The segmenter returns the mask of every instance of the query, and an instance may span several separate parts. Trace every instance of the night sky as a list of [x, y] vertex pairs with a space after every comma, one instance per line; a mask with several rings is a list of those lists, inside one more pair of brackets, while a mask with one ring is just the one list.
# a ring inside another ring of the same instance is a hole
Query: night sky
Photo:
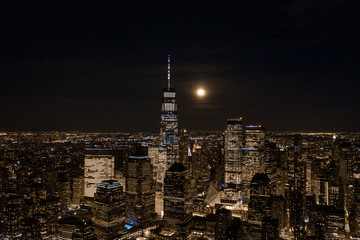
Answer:
[[[76, 4], [71, 1], [3, 1], [0, 6], [0, 131], [24, 130], [33, 131], [66, 130], [115, 132], [120, 131], [138, 132], [143, 131], [159, 132], [161, 92], [167, 83], [167, 53], [172, 54], [172, 84], [178, 92], [179, 127], [193, 130], [224, 130], [227, 118], [241, 116], [246, 124], [263, 124], [268, 130], [281, 131], [359, 131], [360, 118], [360, 1], [333, 0], [301, 1], [256, 1], [167, 1], [157, 4], [153, 1], [86, 1]], [[207, 90], [207, 97], [200, 99], [194, 94], [198, 86]]]

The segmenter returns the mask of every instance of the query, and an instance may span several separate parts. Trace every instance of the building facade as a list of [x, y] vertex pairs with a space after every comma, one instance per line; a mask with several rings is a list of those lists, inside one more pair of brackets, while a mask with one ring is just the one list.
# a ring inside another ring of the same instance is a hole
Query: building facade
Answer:
[[111, 149], [102, 149], [86, 148], [85, 151], [84, 175], [84, 197], [94, 197], [98, 184], [105, 180], [113, 179], [115, 174], [114, 167], [114, 157]]
[[101, 182], [98, 186], [94, 197], [93, 214], [93, 220], [95, 227], [95, 231], [99, 240], [108, 240], [113, 239], [117, 236], [124, 230], [125, 224], [125, 204], [126, 206], [125, 194], [121, 185], [118, 181], [112, 180], [106, 180]]
[[147, 154], [147, 149], [138, 146], [134, 155], [129, 156], [128, 160], [128, 164], [126, 177], [127, 201], [127, 218], [126, 220], [128, 225], [134, 226], [138, 225], [142, 226], [146, 226], [150, 224], [154, 218], [155, 208], [155, 202], [153, 180], [152, 174], [153, 174], [152, 166], [150, 158]]
[[221, 196], [221, 203], [227, 206], [227, 208], [232, 210], [237, 209], [241, 206], [242, 202], [241, 195], [241, 189], [243, 181], [242, 171], [243, 163], [242, 164], [243, 156], [243, 149], [245, 142], [244, 128], [241, 117], [237, 118], [229, 119], [227, 121], [227, 127], [225, 131], [224, 137], [225, 143], [224, 147], [225, 163], [224, 190]]
[[184, 230], [183, 226], [191, 219], [192, 213], [192, 205], [191, 186], [189, 178], [189, 171], [185, 168], [183, 164], [179, 163], [174, 163], [166, 172], [165, 182], [164, 189], [164, 218], [169, 226], [178, 231], [180, 235], [185, 236]]

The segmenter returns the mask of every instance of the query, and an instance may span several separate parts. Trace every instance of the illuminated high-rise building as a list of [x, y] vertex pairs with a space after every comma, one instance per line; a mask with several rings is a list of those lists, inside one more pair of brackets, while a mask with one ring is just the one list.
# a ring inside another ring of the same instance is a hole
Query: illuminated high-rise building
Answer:
[[86, 148], [85, 151], [84, 175], [84, 193], [85, 197], [94, 197], [96, 190], [98, 184], [105, 180], [113, 179], [115, 174], [114, 167], [114, 157], [111, 149], [100, 149]]
[[245, 143], [244, 128], [242, 123], [242, 119], [240, 116], [239, 118], [227, 119], [227, 128], [225, 131], [225, 147], [224, 145], [225, 162], [224, 190], [221, 196], [221, 202], [230, 209], [235, 209], [241, 206], [241, 196], [240, 192], [242, 183], [243, 182], [242, 175], [242, 170], [243, 148]]
[[243, 201], [246, 205], [249, 200], [249, 188], [250, 182], [256, 173], [265, 173], [265, 128], [260, 125], [250, 125], [245, 127], [245, 146], [243, 149], [243, 159], [242, 163], [243, 165], [242, 169]]
[[175, 88], [171, 87], [170, 76], [170, 54], [168, 57], [168, 78], [167, 87], [163, 89], [162, 98], [161, 111], [160, 134], [159, 157], [157, 164], [156, 208], [157, 214], [163, 217], [163, 193], [165, 173], [170, 166], [177, 161], [179, 157], [178, 130], [177, 104], [176, 99], [176, 93]]
[[153, 174], [151, 161], [149, 156], [147, 156], [147, 148], [139, 146], [136, 147], [136, 152], [128, 157], [128, 164], [126, 176], [126, 180], [127, 206], [126, 221], [128, 225], [135, 226], [135, 225], [146, 226], [152, 222], [154, 216], [155, 208], [155, 202], [153, 183], [153, 179], [152, 174]]
[[93, 220], [95, 227], [95, 231], [99, 239], [103, 240], [114, 239], [120, 232], [124, 230], [125, 224], [125, 194], [122, 186], [118, 181], [114, 180], [107, 180], [101, 182], [98, 186], [94, 197]]
[[184, 230], [183, 225], [191, 219], [192, 213], [192, 202], [191, 187], [189, 175], [189, 171], [185, 168], [183, 164], [179, 163], [174, 163], [166, 172], [166, 176], [164, 182], [164, 217], [168, 225], [177, 230], [180, 235], [184, 236]]

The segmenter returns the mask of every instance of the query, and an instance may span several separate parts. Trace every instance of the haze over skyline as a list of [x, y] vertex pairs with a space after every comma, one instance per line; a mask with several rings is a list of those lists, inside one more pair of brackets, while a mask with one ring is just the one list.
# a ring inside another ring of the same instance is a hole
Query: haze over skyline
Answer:
[[[286, 131], [357, 131], [360, 120], [359, 96], [360, 84], [359, 47], [360, 33], [359, 2], [355, 1], [268, 1], [248, 1], [236, 2], [198, 1], [190, 3], [169, 2], [157, 5], [146, 1], [134, 3], [125, 2], [119, 3], [79, 4], [59, 2], [34, 3], [25, 1], [4, 1], [0, 9], [0, 28], [3, 36], [0, 40], [0, 131], [24, 130], [33, 131], [66, 130], [113, 132], [120, 131], [146, 131], [157, 132], [159, 128], [161, 92], [167, 83], [167, 53], [172, 55], [172, 83], [178, 94], [179, 127], [188, 129], [221, 130], [225, 129], [226, 118], [242, 116], [245, 123], [262, 124], [269, 130]], [[195, 90], [203, 86], [207, 94], [202, 98], [195, 96]]]

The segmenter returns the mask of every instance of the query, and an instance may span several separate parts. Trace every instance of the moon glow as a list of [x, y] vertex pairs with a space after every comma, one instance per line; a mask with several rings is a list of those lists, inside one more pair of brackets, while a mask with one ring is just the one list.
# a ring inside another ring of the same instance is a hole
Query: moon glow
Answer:
[[201, 97], [205, 95], [205, 90], [201, 88], [199, 89], [197, 89], [196, 94]]

